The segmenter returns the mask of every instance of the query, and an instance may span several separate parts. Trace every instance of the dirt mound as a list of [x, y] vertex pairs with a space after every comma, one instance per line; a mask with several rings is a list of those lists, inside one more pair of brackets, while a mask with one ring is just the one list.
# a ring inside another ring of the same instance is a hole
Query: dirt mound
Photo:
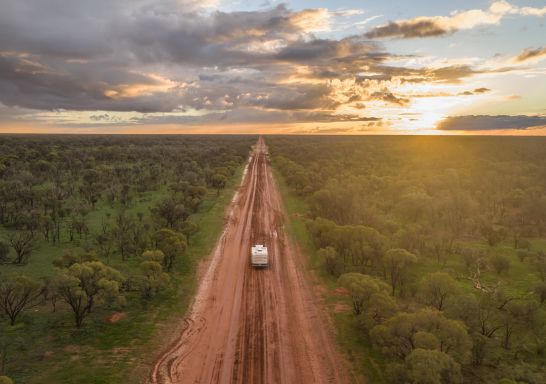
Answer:
[[127, 313], [125, 312], [114, 312], [106, 317], [104, 321], [109, 324], [113, 324], [118, 322], [119, 321], [124, 319], [127, 317]]

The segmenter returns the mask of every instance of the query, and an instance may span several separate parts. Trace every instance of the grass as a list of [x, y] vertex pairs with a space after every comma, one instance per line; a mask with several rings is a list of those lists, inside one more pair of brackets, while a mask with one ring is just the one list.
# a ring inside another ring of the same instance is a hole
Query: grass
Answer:
[[[36, 249], [32, 253], [30, 260], [27, 264], [19, 266], [8, 264], [1, 266], [4, 271], [10, 270], [36, 278], [51, 276], [55, 270], [52, 263], [53, 260], [60, 257], [65, 250], [71, 250], [77, 253], [81, 251], [86, 242], [91, 242], [91, 236], [88, 237], [89, 241], [84, 237], [80, 239], [76, 234], [74, 242], [70, 242], [67, 233], [63, 230], [61, 233], [61, 244], [53, 244], [43, 240], [38, 242]], [[130, 213], [143, 212], [143, 221], [150, 221], [150, 214], [149, 208], [160, 200], [168, 195], [167, 187], [162, 187], [160, 190], [141, 193], [134, 200], [132, 206], [126, 209], [126, 212]], [[100, 232], [102, 219], [108, 213], [112, 214], [111, 221], [113, 221], [116, 213], [120, 208], [120, 204], [112, 206], [106, 202], [101, 200], [95, 207], [86, 217], [86, 223], [91, 234]], [[126, 264], [117, 260], [115, 256], [111, 256], [112, 266], [122, 270], [127, 269]], [[4, 228], [0, 227], [0, 240], [6, 241], [9, 231]], [[41, 233], [37, 236], [41, 239]]]
[[[70, 311], [59, 304], [56, 312], [52, 312], [51, 305], [40, 306], [23, 314], [14, 329], [5, 326], [2, 337], [8, 341], [6, 373], [18, 383], [68, 383], [88, 384], [131, 382], [146, 382], [150, 365], [166, 342], [166, 338], [176, 330], [189, 306], [197, 285], [196, 269], [199, 261], [210, 253], [223, 227], [225, 210], [239, 184], [243, 167], [240, 167], [225, 189], [218, 194], [211, 190], [201, 205], [199, 212], [190, 218], [202, 229], [191, 238], [191, 244], [187, 252], [189, 262], [186, 267], [178, 266], [172, 277], [171, 288], [161, 293], [149, 304], [129, 294], [127, 306], [116, 308], [99, 308], [87, 319], [83, 328], [79, 330], [74, 328]], [[28, 265], [21, 267], [1, 267], [17, 270], [36, 277], [50, 275], [53, 271], [51, 261], [58, 256], [68, 244], [64, 242], [59, 246], [42, 243]], [[165, 189], [155, 192], [142, 195], [130, 210], [150, 215], [147, 208], [166, 194]], [[100, 219], [109, 207], [105, 203], [89, 214], [91, 231], [97, 231], [100, 227]], [[126, 318], [112, 324], [104, 320], [115, 311], [126, 312]], [[125, 273], [130, 272], [137, 264], [124, 264], [112, 256], [112, 266], [121, 266]]]

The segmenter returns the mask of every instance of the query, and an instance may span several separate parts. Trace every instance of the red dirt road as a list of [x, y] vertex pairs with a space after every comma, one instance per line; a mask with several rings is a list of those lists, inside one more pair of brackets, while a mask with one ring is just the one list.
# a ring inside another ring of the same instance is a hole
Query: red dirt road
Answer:
[[[350, 381], [344, 372], [344, 364], [335, 349], [323, 317], [317, 305], [303, 267], [303, 258], [289, 242], [283, 231], [283, 215], [279, 192], [272, 175], [264, 141], [260, 139], [250, 159], [239, 192], [233, 200], [228, 222], [215, 250], [206, 273], [203, 278], [184, 329], [180, 335], [157, 360], [151, 374], [151, 384], [176, 383], [273, 383], [346, 383]], [[250, 266], [250, 246], [256, 243], [262, 243], [268, 246], [270, 265], [268, 269], [255, 269]]]

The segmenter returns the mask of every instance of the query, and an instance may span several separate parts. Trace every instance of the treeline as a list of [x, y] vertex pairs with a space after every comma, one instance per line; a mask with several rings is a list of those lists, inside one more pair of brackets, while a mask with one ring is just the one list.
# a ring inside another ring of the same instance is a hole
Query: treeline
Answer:
[[186, 254], [193, 237], [202, 229], [190, 217], [199, 211], [205, 198], [214, 198], [244, 163], [255, 137], [193, 136], [0, 136], [0, 319], [6, 319], [0, 325], [3, 335], [0, 339], [0, 377], [4, 370], [9, 342], [22, 332], [17, 325], [22, 314], [29, 314], [31, 308], [41, 308], [37, 316], [48, 316], [44, 308], [49, 306], [52, 314], [62, 309], [71, 312], [75, 327], [83, 327], [86, 319], [100, 307], [117, 309], [149, 302], [166, 289], [177, 289], [171, 283], [189, 271], [191, 262]]
[[546, 381], [544, 362], [546, 358], [546, 240], [546, 140], [542, 138], [368, 137], [364, 138], [322, 137], [293, 137], [268, 139], [274, 163], [291, 189], [305, 201], [308, 208], [307, 228], [325, 271], [347, 290], [358, 328], [369, 344], [381, 352], [384, 359], [384, 378], [393, 383], [413, 383], [504, 382], [540, 383]]

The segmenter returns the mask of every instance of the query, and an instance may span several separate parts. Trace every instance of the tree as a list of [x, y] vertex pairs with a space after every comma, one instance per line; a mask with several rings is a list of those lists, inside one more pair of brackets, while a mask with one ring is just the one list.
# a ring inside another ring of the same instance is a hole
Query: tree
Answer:
[[176, 259], [181, 256], [183, 256], [187, 247], [186, 237], [181, 233], [168, 229], [164, 228], [159, 230], [152, 236], [156, 244], [158, 249], [162, 251], [164, 255], [164, 259], [163, 263], [167, 271], [170, 272]]
[[481, 229], [481, 233], [487, 242], [489, 246], [493, 247], [502, 241], [506, 238], [506, 229], [502, 227], [497, 228], [488, 224], [484, 224]]
[[440, 351], [417, 348], [410, 353], [405, 359], [407, 374], [411, 383], [420, 384], [451, 384], [462, 383], [463, 378], [461, 371], [461, 367], [452, 357], [445, 353]]
[[480, 334], [489, 338], [492, 338], [496, 332], [500, 330], [502, 327], [498, 305], [498, 301], [493, 293], [484, 293], [479, 300], [478, 310], [475, 316], [478, 321], [478, 326]]
[[8, 244], [4, 243], [5, 242], [0, 241], [0, 263], [3, 263], [7, 261], [10, 249]]
[[371, 296], [360, 316], [359, 317], [359, 323], [365, 330], [369, 331], [375, 326], [384, 322], [397, 313], [398, 309], [397, 303], [387, 290], [381, 290]]
[[531, 327], [534, 321], [534, 317], [536, 313], [536, 307], [530, 302], [519, 300], [514, 300], [507, 303], [504, 307], [502, 313], [502, 321], [504, 332], [502, 343], [502, 347], [505, 349], [509, 349], [512, 335], [517, 331]]
[[418, 295], [425, 305], [431, 306], [441, 311], [443, 310], [447, 302], [450, 297], [456, 295], [458, 290], [457, 283], [447, 272], [434, 272], [422, 279], [419, 285], [418, 291]]
[[469, 270], [470, 270], [477, 265], [476, 264], [480, 262], [480, 260], [483, 256], [481, 252], [479, 250], [472, 248], [462, 248], [460, 251], [465, 267]]
[[26, 276], [22, 275], [9, 275], [7, 276], [0, 276], [0, 309], [10, 319], [10, 325], [14, 325], [18, 316], [23, 311], [38, 304], [42, 293], [40, 284]]
[[529, 250], [523, 249], [521, 249], [517, 251], [517, 256], [520, 261], [520, 262], [524, 262], [527, 259], [531, 258], [533, 254]]
[[56, 287], [60, 298], [70, 306], [73, 312], [76, 327], [81, 327], [86, 316], [90, 314], [95, 305], [102, 302], [112, 302], [116, 300], [122, 300], [120, 289], [120, 284], [123, 280], [121, 273], [115, 269], [107, 266], [98, 261], [92, 261], [73, 264], [67, 269], [62, 270], [57, 277]]
[[13, 379], [12, 381], [9, 377], [5, 376], [0, 376], [0, 384], [14, 384]]
[[15, 264], [22, 264], [27, 263], [31, 254], [35, 247], [35, 240], [33, 232], [29, 231], [17, 231], [10, 234], [9, 237], [9, 242], [14, 250], [15, 250], [16, 256], [13, 262]]
[[217, 194], [219, 194], [220, 189], [222, 189], [226, 186], [227, 182], [227, 177], [221, 174], [217, 173], [211, 176], [211, 183], [213, 187], [217, 189]]
[[167, 285], [169, 281], [169, 275], [163, 272], [162, 261], [163, 263], [164, 256], [163, 252], [159, 250], [152, 251], [145, 251], [142, 256], [144, 260], [140, 264], [139, 269], [140, 267], [141, 276], [139, 280], [139, 286], [142, 296], [147, 299], [151, 298]]
[[440, 264], [443, 260], [445, 263], [445, 257], [453, 251], [454, 243], [454, 235], [449, 231], [435, 230], [430, 241], [431, 243], [431, 248], [432, 252], [435, 256], [437, 263]]
[[190, 245], [190, 241], [191, 237], [199, 232], [199, 226], [192, 221], [190, 220], [186, 220], [182, 225], [182, 232], [186, 237], [188, 246]]
[[532, 259], [531, 264], [532, 262], [533, 268], [537, 273], [542, 282], [546, 282], [546, 254], [543, 252], [538, 252]]
[[120, 212], [117, 217], [116, 220], [117, 227], [114, 233], [115, 238], [117, 247], [123, 261], [127, 260], [128, 256], [134, 253], [136, 248], [134, 240], [132, 236], [135, 226], [134, 221], [123, 212]]
[[189, 216], [190, 212], [186, 209], [185, 205], [179, 202], [173, 198], [169, 197], [157, 203], [151, 210], [152, 213], [158, 222], [161, 226], [165, 225], [167, 227], [171, 229], [180, 228], [182, 224]]
[[388, 285], [377, 278], [367, 275], [353, 272], [344, 274], [339, 279], [339, 284], [347, 289], [351, 297], [353, 307], [353, 311], [355, 315], [361, 314], [364, 306], [367, 306], [374, 294], [387, 291], [389, 290]]
[[[371, 331], [370, 335], [373, 343], [388, 355], [403, 358], [407, 357], [414, 349], [428, 345], [430, 348], [430, 340], [436, 339], [435, 348], [451, 356], [457, 361], [465, 361], [470, 354], [471, 346], [471, 340], [462, 322], [446, 318], [440, 311], [429, 309], [424, 309], [414, 313], [400, 313], [390, 318], [382, 324], [375, 326]], [[421, 345], [418, 343], [427, 341]]]
[[384, 260], [385, 271], [392, 288], [392, 295], [394, 296], [397, 288], [403, 285], [409, 271], [409, 268], [417, 262], [417, 256], [404, 249], [398, 248], [396, 249], [392, 249], [386, 252]]
[[538, 298], [538, 299], [542, 305], [543, 304], [546, 300], [546, 284], [545, 282], [541, 282], [536, 286], [534, 291]]
[[488, 341], [488, 337], [478, 333], [473, 334], [472, 358], [472, 365], [477, 366], [482, 365], [485, 358], [487, 349]]
[[110, 259], [110, 255], [112, 251], [113, 245], [112, 236], [108, 233], [100, 233], [96, 236], [95, 241], [96, 245], [98, 249], [100, 255], [108, 260]]
[[334, 247], [329, 246], [324, 248], [319, 249], [317, 253], [319, 259], [323, 261], [326, 271], [331, 275], [336, 277], [340, 275], [342, 271], [344, 266], [343, 261], [338, 255]]
[[510, 260], [505, 256], [501, 254], [496, 253], [490, 257], [489, 261], [495, 272], [499, 275], [505, 273], [509, 270], [510, 266]]
[[469, 293], [467, 294], [458, 294], [455, 300], [450, 300], [450, 305], [446, 307], [444, 311], [447, 317], [460, 320], [469, 328], [469, 331], [478, 332], [480, 328], [480, 320], [478, 315], [480, 311], [479, 307], [480, 303], [474, 294]]

